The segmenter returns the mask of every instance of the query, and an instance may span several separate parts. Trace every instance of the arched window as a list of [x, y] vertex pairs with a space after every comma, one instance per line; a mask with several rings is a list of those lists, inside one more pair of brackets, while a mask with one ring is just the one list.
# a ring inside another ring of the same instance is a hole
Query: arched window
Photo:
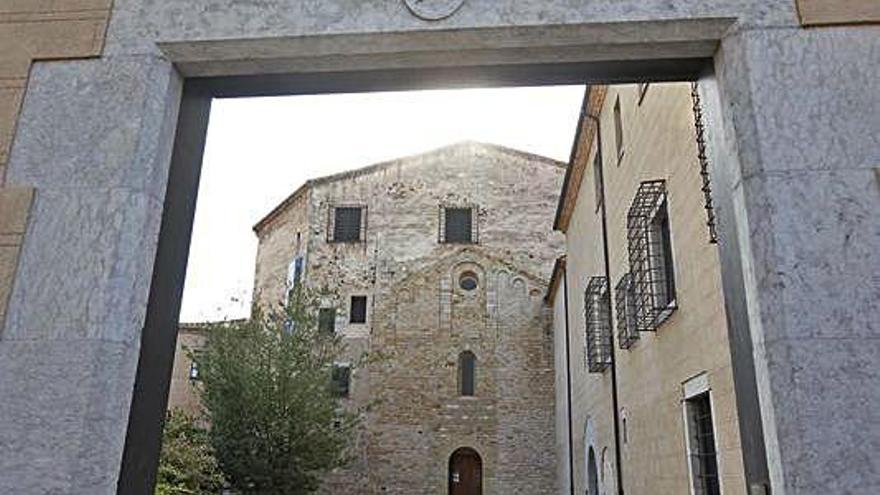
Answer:
[[473, 396], [475, 393], [475, 378], [476, 356], [470, 351], [463, 351], [459, 356], [459, 391], [461, 396]]

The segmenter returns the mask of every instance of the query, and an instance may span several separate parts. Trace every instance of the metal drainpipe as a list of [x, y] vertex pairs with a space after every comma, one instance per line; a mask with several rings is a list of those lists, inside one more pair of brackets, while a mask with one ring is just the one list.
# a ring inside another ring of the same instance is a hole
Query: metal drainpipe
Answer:
[[615, 446], [616, 475], [617, 495], [624, 495], [621, 446], [619, 427], [620, 422], [619, 413], [616, 361], [616, 348], [614, 340], [614, 327], [612, 315], [610, 267], [607, 224], [606, 199], [604, 184], [604, 162], [602, 154], [602, 136], [600, 122], [597, 116], [590, 114], [586, 115], [596, 124], [597, 150], [599, 165], [602, 169], [600, 176], [600, 188], [602, 196], [601, 211], [604, 269], [607, 282], [608, 297], [606, 298], [610, 332], [609, 337], [611, 347], [611, 362], [610, 366], [612, 387], [613, 427]]
[[567, 262], [563, 267], [563, 271], [562, 275], [563, 281], [563, 290], [565, 321], [565, 343], [566, 361], [567, 383], [568, 434], [569, 448], [569, 468], [570, 494], [575, 495], [574, 477], [573, 426], [572, 403], [572, 388], [571, 373], [570, 350], [569, 316], [568, 301]]

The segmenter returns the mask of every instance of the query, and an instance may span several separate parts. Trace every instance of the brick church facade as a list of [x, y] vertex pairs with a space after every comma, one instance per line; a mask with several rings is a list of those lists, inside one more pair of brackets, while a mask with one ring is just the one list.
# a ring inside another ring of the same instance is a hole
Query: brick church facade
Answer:
[[[562, 236], [550, 229], [566, 165], [550, 159], [494, 145], [467, 142], [307, 182], [253, 227], [259, 239], [255, 278], [255, 298], [261, 305], [280, 301], [296, 282], [334, 294], [322, 299], [321, 319], [345, 339], [346, 353], [333, 376], [344, 384], [346, 406], [356, 407], [371, 403], [356, 448], [355, 461], [347, 468], [329, 474], [323, 492], [338, 494], [385, 493], [454, 493], [457, 486], [478, 484], [484, 494], [555, 494], [554, 368], [552, 316], [544, 301], [549, 270], [562, 248]], [[382, 360], [359, 368], [348, 368], [363, 351], [381, 351]], [[186, 376], [188, 364], [179, 362], [174, 376]]]

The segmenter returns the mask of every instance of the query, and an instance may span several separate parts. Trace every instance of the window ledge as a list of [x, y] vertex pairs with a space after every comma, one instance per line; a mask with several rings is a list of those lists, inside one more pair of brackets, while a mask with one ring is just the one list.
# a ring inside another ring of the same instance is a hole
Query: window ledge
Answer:
[[662, 311], [656, 320], [656, 329], [659, 329], [672, 315], [678, 308], [676, 300], [672, 300], [667, 305]]

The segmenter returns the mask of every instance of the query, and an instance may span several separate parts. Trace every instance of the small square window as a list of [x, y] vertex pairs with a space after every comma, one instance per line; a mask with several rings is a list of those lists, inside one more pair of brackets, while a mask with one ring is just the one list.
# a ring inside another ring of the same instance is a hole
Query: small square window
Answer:
[[351, 296], [350, 315], [349, 323], [361, 324], [366, 323], [367, 311], [367, 296]]
[[473, 208], [458, 207], [452, 208], [443, 208], [441, 218], [443, 225], [441, 231], [441, 243], [462, 243], [466, 244], [475, 243], [476, 236], [474, 230]]
[[341, 398], [348, 398], [350, 395], [350, 389], [351, 369], [349, 365], [341, 364], [337, 364], [333, 366], [331, 382], [331, 391], [334, 396]]
[[334, 207], [331, 220], [332, 224], [328, 229], [330, 236], [329, 241], [338, 243], [355, 242], [361, 242], [365, 241], [365, 208], [358, 206], [347, 206], [343, 207]]
[[331, 334], [335, 332], [336, 308], [320, 308], [318, 318], [319, 331]]

